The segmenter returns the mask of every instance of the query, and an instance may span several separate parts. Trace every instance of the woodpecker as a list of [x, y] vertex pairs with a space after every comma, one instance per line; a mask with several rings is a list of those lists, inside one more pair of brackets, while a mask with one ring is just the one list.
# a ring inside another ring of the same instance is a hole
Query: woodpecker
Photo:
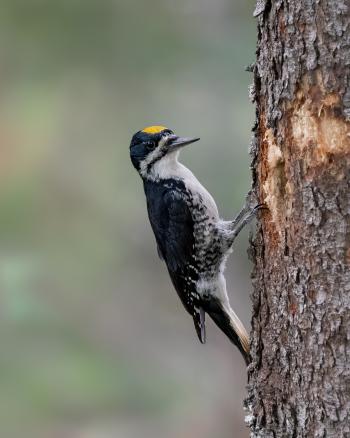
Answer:
[[195, 177], [191, 171], [178, 161], [179, 152], [182, 147], [198, 141], [199, 138], [180, 138], [171, 130], [163, 126], [150, 126], [139, 131], [131, 138], [130, 155], [132, 163], [142, 178], [150, 223], [154, 233], [160, 258], [165, 261], [171, 280], [187, 312], [192, 316], [197, 334], [201, 344], [206, 342], [205, 315], [208, 314], [216, 324], [240, 350], [247, 364], [249, 363], [249, 337], [243, 325], [231, 307], [228, 298], [224, 273], [226, 261], [232, 249], [232, 244], [243, 227], [250, 221], [261, 206], [257, 205], [253, 208], [247, 204], [232, 221], [221, 220], [214, 199]]

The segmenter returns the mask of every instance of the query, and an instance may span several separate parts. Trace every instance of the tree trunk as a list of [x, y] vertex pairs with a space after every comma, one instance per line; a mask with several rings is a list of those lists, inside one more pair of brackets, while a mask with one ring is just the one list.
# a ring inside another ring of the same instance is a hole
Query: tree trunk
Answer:
[[253, 188], [261, 202], [265, 202], [269, 209], [261, 213], [257, 236], [250, 247], [255, 266], [253, 274], [252, 360], [249, 370], [248, 397], [246, 401], [251, 437], [350, 437], [350, 125], [350, 0], [259, 0], [255, 11], [258, 21], [258, 45], [252, 94], [257, 106], [257, 115], [252, 150]]

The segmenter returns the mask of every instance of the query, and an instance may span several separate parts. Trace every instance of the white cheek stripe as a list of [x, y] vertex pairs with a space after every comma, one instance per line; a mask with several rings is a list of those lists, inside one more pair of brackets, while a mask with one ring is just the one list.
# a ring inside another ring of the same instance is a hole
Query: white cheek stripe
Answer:
[[148, 174], [148, 168], [150, 164], [154, 161], [161, 155], [160, 152], [161, 152], [159, 147], [158, 146], [155, 150], [148, 154], [146, 158], [140, 163], [140, 172], [141, 176], [146, 178]]
[[[140, 164], [140, 169], [139, 171], [141, 176], [145, 178], [149, 177], [149, 173], [152, 172], [152, 169], [149, 171], [148, 167], [155, 161], [164, 154], [163, 153], [163, 147], [165, 144], [168, 138], [168, 136], [163, 136], [159, 142], [157, 147], [150, 153], [147, 156]], [[160, 158], [160, 162], [163, 159], [161, 158]]]

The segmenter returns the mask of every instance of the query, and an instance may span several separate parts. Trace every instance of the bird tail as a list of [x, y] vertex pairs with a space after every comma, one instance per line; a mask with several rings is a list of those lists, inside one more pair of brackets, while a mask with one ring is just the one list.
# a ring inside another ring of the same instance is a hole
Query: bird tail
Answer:
[[241, 321], [232, 309], [230, 308], [227, 310], [220, 306], [214, 311], [209, 312], [210, 316], [218, 327], [223, 331], [233, 344], [237, 346], [241, 353], [247, 365], [250, 363], [250, 353], [249, 336]]
[[206, 339], [205, 318], [205, 313], [202, 307], [194, 307], [193, 310], [193, 320], [197, 335], [201, 343], [204, 344], [206, 343]]

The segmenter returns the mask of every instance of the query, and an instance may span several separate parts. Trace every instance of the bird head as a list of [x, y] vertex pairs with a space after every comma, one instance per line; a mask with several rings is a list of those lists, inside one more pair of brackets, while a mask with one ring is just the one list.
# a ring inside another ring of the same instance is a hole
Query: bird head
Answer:
[[132, 163], [141, 176], [143, 178], [147, 179], [147, 176], [151, 174], [154, 165], [167, 158], [171, 157], [176, 158], [179, 151], [183, 146], [190, 144], [199, 140], [199, 138], [191, 138], [179, 137], [171, 130], [163, 126], [150, 126], [136, 133], [132, 138], [130, 146], [130, 155]]

